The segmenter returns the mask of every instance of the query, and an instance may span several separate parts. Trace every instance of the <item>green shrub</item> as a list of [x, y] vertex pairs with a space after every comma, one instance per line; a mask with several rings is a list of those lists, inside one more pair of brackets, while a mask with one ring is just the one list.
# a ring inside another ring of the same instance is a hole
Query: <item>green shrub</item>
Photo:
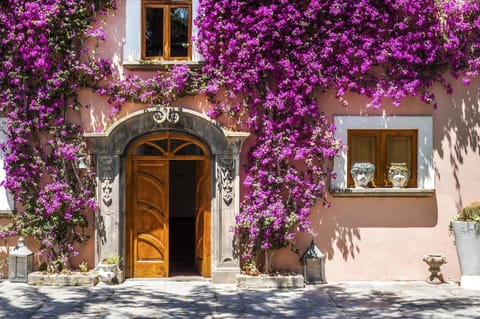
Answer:
[[480, 224], [480, 201], [475, 201], [468, 204], [459, 211], [455, 219], [455, 220], [460, 221], [479, 222]]
[[103, 263], [108, 264], [116, 264], [118, 265], [121, 260], [121, 257], [116, 255], [113, 255], [108, 257], [104, 259], [103, 258]]

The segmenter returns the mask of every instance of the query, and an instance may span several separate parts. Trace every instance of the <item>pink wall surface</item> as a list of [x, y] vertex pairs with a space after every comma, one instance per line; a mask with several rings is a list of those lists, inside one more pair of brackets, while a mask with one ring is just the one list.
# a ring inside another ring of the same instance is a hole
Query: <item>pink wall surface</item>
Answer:
[[[375, 111], [366, 108], [368, 99], [352, 94], [346, 96], [347, 107], [341, 105], [332, 92], [319, 95], [319, 106], [333, 120], [333, 115], [433, 115], [433, 158], [435, 173], [435, 193], [428, 197], [415, 198], [411, 197], [396, 198], [392, 197], [377, 198], [373, 197], [358, 198], [329, 196], [332, 203], [331, 208], [315, 207], [311, 218], [314, 229], [318, 234], [315, 240], [316, 244], [326, 255], [326, 279], [331, 282], [345, 280], [426, 280], [429, 274], [428, 267], [421, 259], [428, 253], [441, 253], [447, 257], [449, 263], [441, 267], [446, 280], [458, 282], [460, 275], [453, 237], [449, 233], [449, 222], [459, 208], [469, 202], [479, 198], [480, 176], [480, 151], [479, 147], [480, 123], [480, 81], [473, 81], [469, 87], [464, 87], [460, 81], [454, 81], [454, 94], [448, 95], [439, 87], [435, 89], [439, 106], [436, 110], [414, 98], [405, 99], [401, 107], [393, 107], [387, 102], [382, 110]], [[70, 115], [71, 119], [82, 125], [86, 132], [97, 132], [105, 130], [115, 121], [146, 106], [127, 104], [114, 118], [110, 117], [110, 106], [104, 98], [84, 89], [80, 94], [80, 102], [92, 106]], [[116, 78], [135, 73], [147, 77], [155, 71], [141, 71], [123, 68], [123, 47], [125, 36], [125, 1], [121, 1], [115, 15], [108, 18], [105, 25], [107, 40], [97, 49], [98, 55], [112, 59]], [[301, 271], [297, 255], [286, 249], [276, 254], [273, 261], [275, 269], [287, 269]], [[203, 112], [208, 108], [208, 103], [203, 96], [181, 99], [177, 104]], [[95, 243], [93, 237], [74, 261], [93, 260]], [[307, 234], [299, 234], [297, 240], [298, 247], [303, 254], [311, 239]], [[246, 162], [247, 142], [243, 150], [241, 168]], [[245, 176], [241, 170], [241, 180]]]
[[[390, 197], [380, 198], [329, 197], [332, 204], [331, 208], [316, 207], [311, 217], [313, 226], [318, 235], [315, 241], [320, 250], [326, 254], [326, 281], [353, 280], [425, 280], [429, 277], [428, 266], [422, 259], [428, 253], [441, 253], [447, 257], [448, 263], [440, 268], [447, 281], [458, 281], [460, 277], [459, 267], [453, 237], [449, 232], [449, 223], [459, 209], [467, 203], [480, 198], [478, 190], [480, 183], [480, 89], [480, 81], [476, 81], [466, 87], [459, 81], [454, 81], [454, 94], [448, 95], [439, 87], [434, 87], [438, 102], [437, 111], [415, 98], [408, 98], [398, 107], [390, 106], [387, 102], [382, 110], [369, 110], [365, 106], [369, 100], [352, 94], [347, 97], [348, 107], [342, 107], [332, 94], [321, 95], [319, 104], [329, 116], [338, 115], [433, 115], [433, 159], [435, 174], [435, 193], [429, 197]], [[276, 257], [274, 263], [276, 268], [301, 270], [294, 255], [287, 249]], [[302, 234], [298, 236], [298, 246], [302, 254], [310, 243], [310, 237]]]

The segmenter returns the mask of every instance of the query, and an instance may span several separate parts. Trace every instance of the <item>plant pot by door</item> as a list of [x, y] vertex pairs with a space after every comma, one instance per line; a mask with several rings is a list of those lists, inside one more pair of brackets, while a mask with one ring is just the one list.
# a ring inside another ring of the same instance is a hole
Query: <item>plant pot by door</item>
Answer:
[[476, 289], [480, 290], [480, 223], [459, 221], [452, 221], [452, 226], [455, 239], [456, 248], [461, 270], [461, 287], [468, 289]]

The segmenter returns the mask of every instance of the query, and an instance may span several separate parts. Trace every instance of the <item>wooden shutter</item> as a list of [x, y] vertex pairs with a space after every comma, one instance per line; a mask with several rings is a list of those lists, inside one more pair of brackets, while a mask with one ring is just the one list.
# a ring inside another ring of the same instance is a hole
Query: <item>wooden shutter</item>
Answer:
[[376, 130], [366, 129], [353, 129], [348, 131], [348, 138], [347, 183], [348, 187], [354, 187], [354, 183], [349, 170], [354, 163], [363, 162], [369, 162], [374, 164], [376, 169], [373, 187], [392, 187], [387, 180], [388, 170], [391, 163], [407, 163], [410, 173], [410, 178], [407, 187], [417, 187], [417, 142], [418, 130], [414, 129], [380, 129]]

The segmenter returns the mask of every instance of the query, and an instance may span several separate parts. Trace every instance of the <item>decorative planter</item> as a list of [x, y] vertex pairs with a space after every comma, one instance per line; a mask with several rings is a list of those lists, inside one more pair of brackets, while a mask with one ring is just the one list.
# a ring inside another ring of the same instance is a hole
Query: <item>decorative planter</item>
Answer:
[[102, 282], [110, 283], [112, 284], [116, 284], [123, 283], [125, 279], [124, 272], [119, 268], [118, 264], [105, 263], [103, 262], [97, 265], [95, 269], [95, 272]]
[[480, 290], [480, 223], [459, 221], [451, 221], [455, 240], [456, 248], [461, 270], [461, 282], [460, 284], [462, 288]]
[[355, 187], [358, 188], [366, 188], [368, 187], [368, 183], [372, 181], [374, 177], [375, 172], [375, 168], [374, 164], [366, 162], [364, 163], [354, 163], [351, 167], [350, 173], [355, 183]]
[[410, 173], [408, 169], [407, 163], [390, 163], [390, 166], [388, 172], [388, 180], [392, 185], [393, 188], [402, 188], [406, 186], [408, 182], [410, 175]]
[[28, 284], [36, 286], [95, 286], [99, 281], [98, 276], [93, 272], [74, 272], [66, 274], [56, 274], [50, 274], [38, 271], [28, 274]]
[[262, 274], [257, 276], [251, 276], [244, 274], [237, 274], [237, 284], [239, 288], [250, 289], [280, 288], [301, 288], [305, 287], [304, 278], [301, 274], [289, 275], [266, 275]]

